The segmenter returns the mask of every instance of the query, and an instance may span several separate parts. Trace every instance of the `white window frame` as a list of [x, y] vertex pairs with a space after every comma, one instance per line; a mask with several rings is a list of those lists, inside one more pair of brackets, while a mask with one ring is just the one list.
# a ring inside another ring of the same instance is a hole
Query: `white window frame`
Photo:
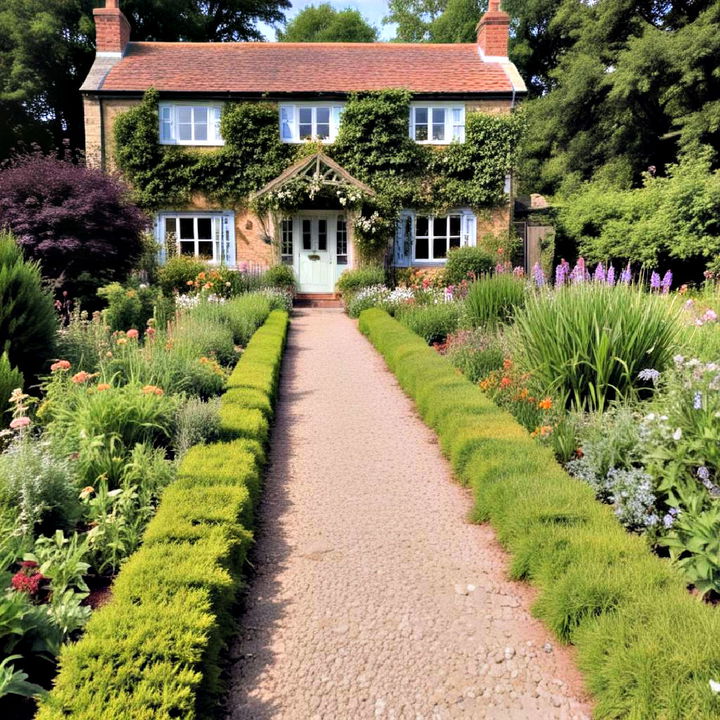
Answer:
[[[465, 136], [466, 109], [464, 105], [455, 103], [429, 102], [431, 103], [412, 103], [410, 109], [409, 127], [410, 137], [419, 144], [426, 145], [447, 145], [453, 142], [465, 142]], [[432, 115], [434, 110], [444, 110], [444, 137], [441, 141], [432, 139]], [[426, 109], [428, 121], [426, 124], [428, 128], [428, 140], [416, 140], [416, 113], [417, 109]]]
[[[175, 253], [180, 256], [180, 220], [193, 219], [195, 236], [192, 240], [185, 238], [184, 242], [194, 241], [195, 245], [195, 252], [192, 257], [200, 259], [199, 253], [199, 242], [212, 242], [213, 253], [211, 258], [201, 258], [212, 265], [222, 265], [233, 268], [236, 266], [235, 240], [235, 216], [233, 211], [203, 212], [160, 212], [156, 218], [156, 238], [159, 248], [159, 263], [164, 263], [167, 258], [167, 220], [174, 220], [176, 225], [175, 236]], [[211, 238], [199, 240], [197, 227], [199, 219], [211, 219]]]
[[300, 109], [311, 109], [311, 128], [313, 141], [317, 136], [317, 108], [329, 108], [329, 136], [320, 140], [325, 144], [329, 144], [335, 141], [340, 127], [341, 118], [345, 103], [329, 102], [309, 102], [291, 104], [285, 103], [279, 104], [279, 127], [281, 142], [295, 144], [304, 142], [309, 138], [300, 138]]
[[[460, 216], [460, 247], [476, 246], [477, 232], [477, 217], [470, 208], [456, 208], [438, 216], [412, 210], [403, 210], [398, 221], [396, 240], [395, 262], [396, 266], [421, 266], [425, 265], [434, 266], [445, 264], [447, 258], [434, 258], [433, 236], [429, 231], [428, 236], [428, 258], [417, 259], [416, 252], [417, 217], [427, 217], [430, 229], [430, 220], [439, 217]], [[406, 234], [409, 226], [412, 237], [408, 240]], [[409, 248], [409, 254], [404, 249], [405, 244]]]
[[[159, 128], [160, 144], [165, 145], [200, 146], [223, 146], [225, 142], [221, 135], [220, 122], [223, 108], [221, 104], [202, 102], [161, 102], [159, 106]], [[189, 140], [179, 140], [179, 111], [190, 109], [191, 119], [190, 125], [193, 138]], [[200, 109], [207, 110], [207, 140], [195, 140], [196, 126], [200, 124], [195, 122], [195, 114]]]

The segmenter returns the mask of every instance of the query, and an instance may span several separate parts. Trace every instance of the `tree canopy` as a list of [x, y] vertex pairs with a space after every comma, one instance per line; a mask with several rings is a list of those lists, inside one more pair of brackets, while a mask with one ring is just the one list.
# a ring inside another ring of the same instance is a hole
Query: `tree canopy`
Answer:
[[[0, 158], [5, 157], [19, 141], [38, 142], [46, 148], [59, 148], [67, 138], [72, 148], [82, 148], [84, 141], [82, 102], [78, 91], [92, 64], [94, 56], [94, 38], [93, 7], [105, 3], [98, 0], [3, 0], [0, 9]], [[283, 19], [283, 10], [291, 6], [288, 0], [123, 0], [122, 9], [132, 24], [132, 40], [191, 41], [220, 41], [261, 39], [261, 34], [256, 26], [257, 22], [278, 23]]]
[[375, 42], [378, 38], [378, 30], [366, 21], [358, 10], [353, 9], [337, 10], [327, 3], [323, 3], [316, 6], [312, 5], [306, 7], [289, 23], [285, 29], [278, 31], [278, 40], [282, 42]]

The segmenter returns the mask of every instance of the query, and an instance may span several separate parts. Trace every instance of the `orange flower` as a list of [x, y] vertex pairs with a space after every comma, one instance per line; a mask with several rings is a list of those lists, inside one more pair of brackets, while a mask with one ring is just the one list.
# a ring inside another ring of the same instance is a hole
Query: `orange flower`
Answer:
[[161, 396], [164, 395], [164, 391], [160, 388], [152, 385], [148, 385], [142, 388], [142, 392], [147, 395], [153, 394], [157, 396]]
[[550, 410], [552, 407], [552, 400], [550, 397], [546, 397], [538, 403], [538, 408], [544, 410]]
[[91, 486], [87, 486], [81, 491], [80, 496], [81, 499], [86, 499], [91, 495], [95, 493], [95, 489]]
[[97, 389], [98, 392], [102, 392], [111, 389], [111, 385], [106, 383], [100, 383], [102, 384], [98, 384]]
[[519, 400], [523, 400], [527, 399], [528, 396], [528, 392], [527, 388], [523, 388], [518, 394], [518, 398]]
[[91, 378], [90, 374], [84, 371], [76, 373], [72, 378], [72, 382], [76, 384], [82, 384], [86, 382]]
[[117, 339], [117, 345], [123, 345], [127, 344], [128, 340], [126, 337], [122, 337]]
[[512, 380], [509, 377], [505, 376], [501, 378], [500, 382], [500, 386], [504, 388], [508, 387], [512, 384]]
[[59, 361], [51, 365], [51, 372], [64, 371], [68, 371], [71, 367], [71, 362], [64, 360], [59, 360]]
[[139, 337], [139, 331], [136, 329], [131, 329], [127, 331], [126, 335], [128, 339], [138, 339]]
[[185, 283], [189, 286], [194, 286], [195, 284], [195, 282], [191, 280], [190, 280]]
[[509, 358], [505, 358], [503, 362], [503, 369], [508, 370], [512, 368], [513, 364], [512, 360]]

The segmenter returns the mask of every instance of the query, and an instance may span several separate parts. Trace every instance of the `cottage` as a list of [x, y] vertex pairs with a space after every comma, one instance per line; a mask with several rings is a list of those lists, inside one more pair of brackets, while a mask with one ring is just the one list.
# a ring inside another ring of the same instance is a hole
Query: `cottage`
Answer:
[[[341, 272], [370, 252], [383, 253], [394, 266], [441, 267], [451, 248], [476, 244], [487, 232], [510, 229], [510, 133], [495, 143], [493, 134], [527, 90], [507, 55], [509, 17], [495, 0], [478, 24], [477, 44], [323, 43], [191, 43], [131, 42], [131, 29], [116, 0], [106, 0], [106, 6], [94, 11], [97, 28], [97, 58], [83, 87], [88, 164], [123, 172], [155, 219], [155, 230], [162, 257], [178, 252], [233, 266], [287, 263], [294, 267], [299, 292], [331, 293]], [[372, 118], [362, 110], [374, 101]]]

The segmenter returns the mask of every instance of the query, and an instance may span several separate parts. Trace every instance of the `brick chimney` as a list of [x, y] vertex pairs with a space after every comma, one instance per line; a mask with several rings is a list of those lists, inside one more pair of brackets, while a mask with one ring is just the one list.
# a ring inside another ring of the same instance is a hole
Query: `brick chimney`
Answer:
[[130, 39], [131, 26], [119, 7], [119, 0], [105, 0], [105, 7], [93, 9], [96, 28], [96, 51], [98, 56], [122, 56]]
[[479, 22], [477, 28], [477, 43], [482, 56], [492, 58], [496, 57], [507, 58], [508, 54], [508, 48], [510, 16], [500, 9], [501, 0], [490, 0], [488, 9]]

